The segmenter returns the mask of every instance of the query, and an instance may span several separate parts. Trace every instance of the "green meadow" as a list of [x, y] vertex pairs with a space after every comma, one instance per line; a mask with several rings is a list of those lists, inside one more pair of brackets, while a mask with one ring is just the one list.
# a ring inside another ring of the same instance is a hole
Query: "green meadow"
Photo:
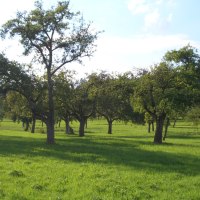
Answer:
[[17, 200], [47, 200], [49, 199], [56, 200], [145, 200], [149, 199], [156, 200], [200, 200], [200, 131], [190, 123], [178, 122], [175, 128], [169, 127], [168, 137], [163, 145], [156, 145], [152, 143], [153, 139], [153, 133], [147, 133], [146, 126], [130, 124], [116, 123], [113, 126], [113, 134], [108, 136], [106, 121], [102, 120], [89, 121], [85, 137], [78, 137], [78, 125], [75, 121], [72, 125], [75, 131], [75, 135], [64, 135], [64, 123], [60, 128], [56, 128], [56, 145], [46, 145], [46, 134], [42, 134], [44, 128], [41, 127], [41, 123], [37, 121], [37, 126], [36, 133], [24, 132], [21, 125], [10, 121], [6, 121], [1, 122], [0, 131], [0, 199]]

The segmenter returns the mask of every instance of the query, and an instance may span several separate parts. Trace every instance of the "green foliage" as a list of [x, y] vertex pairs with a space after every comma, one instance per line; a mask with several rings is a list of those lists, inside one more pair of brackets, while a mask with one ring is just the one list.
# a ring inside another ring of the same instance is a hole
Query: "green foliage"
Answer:
[[134, 115], [133, 110], [130, 103], [130, 98], [133, 92], [133, 80], [131, 75], [131, 77], [127, 74], [119, 75], [115, 77], [109, 74], [103, 72], [99, 74], [91, 74], [89, 77], [89, 81], [93, 87], [93, 94], [96, 98], [96, 109], [98, 114], [104, 117], [109, 121], [120, 120], [125, 121], [134, 120], [133, 117]]
[[168, 51], [163, 58], [164, 60], [172, 65], [177, 68], [178, 74], [178, 78], [179, 84], [181, 91], [182, 102], [184, 102], [184, 106], [182, 106], [182, 109], [186, 108], [187, 106], [191, 106], [199, 102], [200, 96], [199, 90], [200, 88], [200, 56], [196, 48], [193, 47], [189, 45], [186, 46], [178, 50], [176, 50]]
[[188, 110], [187, 115], [186, 113], [186, 118], [188, 121], [192, 121], [194, 125], [198, 126], [200, 122], [200, 107], [199, 106], [195, 106], [189, 109]]
[[16, 92], [8, 92], [6, 96], [6, 102], [8, 110], [7, 112], [7, 116], [14, 119], [15, 118], [14, 122], [15, 121], [20, 120], [23, 120], [23, 118], [31, 118], [31, 111], [30, 111], [28, 103], [25, 97], [20, 94]]
[[176, 97], [178, 97], [177, 79], [176, 78], [177, 74], [175, 70], [165, 63], [159, 63], [161, 64], [155, 66], [150, 72], [142, 76], [138, 79], [136, 88], [135, 97], [136, 98], [138, 103], [143, 106], [144, 110], [145, 110], [154, 118], [159, 115], [163, 113], [169, 113], [172, 108], [173, 108], [175, 101]]
[[2, 121], [5, 114], [5, 104], [4, 100], [0, 95], [0, 121]]
[[50, 70], [52, 75], [64, 65], [67, 63], [74, 61], [79, 61], [80, 63], [82, 57], [90, 56], [93, 54], [95, 46], [93, 43], [97, 38], [98, 33], [93, 33], [90, 28], [91, 24], [84, 21], [79, 12], [72, 12], [69, 8], [69, 1], [63, 1], [57, 2], [56, 6], [51, 7], [51, 9], [45, 10], [44, 9], [41, 1], [35, 1], [35, 9], [29, 12], [17, 12], [16, 18], [10, 20], [5, 23], [2, 28], [1, 33], [3, 38], [8, 34], [12, 37], [16, 36], [20, 36], [21, 40], [20, 41], [24, 48], [24, 54], [28, 55], [32, 52], [34, 52], [35, 58], [35, 62], [39, 62], [40, 64], [44, 64], [45, 67]]

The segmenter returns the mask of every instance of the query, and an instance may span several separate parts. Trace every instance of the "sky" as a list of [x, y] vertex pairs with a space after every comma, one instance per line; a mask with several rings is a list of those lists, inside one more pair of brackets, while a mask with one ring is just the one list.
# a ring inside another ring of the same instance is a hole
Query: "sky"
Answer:
[[[168, 51], [174, 49], [178, 49], [189, 44], [200, 50], [200, 29], [199, 24], [200, 14], [199, 10], [200, 6], [200, 0], [112, 0], [70, 0], [70, 6], [72, 11], [80, 11], [86, 21], [92, 22], [94, 28], [99, 31], [103, 31], [96, 42], [97, 46], [96, 51], [90, 59], [83, 59], [83, 66], [77, 63], [67, 64], [66, 69], [75, 70], [81, 78], [85, 73], [98, 72], [102, 70], [112, 72], [122, 73], [128, 71], [134, 71], [140, 68], [147, 68], [161, 61], [164, 54]], [[34, 0], [6, 0], [1, 4], [0, 11], [0, 26], [8, 20], [16, 17], [16, 11], [30, 10], [34, 8]], [[25, 58], [22, 54], [22, 48], [17, 40], [0, 41], [0, 52], [4, 51], [9, 59], [26, 63], [30, 62], [30, 57]], [[43, 0], [44, 6], [49, 7], [56, 5], [57, 0]]]

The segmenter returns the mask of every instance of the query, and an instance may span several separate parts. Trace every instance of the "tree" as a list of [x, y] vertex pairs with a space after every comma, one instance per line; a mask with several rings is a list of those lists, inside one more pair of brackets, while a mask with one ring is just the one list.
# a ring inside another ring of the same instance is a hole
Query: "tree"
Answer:
[[10, 61], [3, 55], [1, 53], [0, 58], [0, 91], [4, 96], [7, 92], [12, 91], [14, 91], [20, 94], [24, 97], [25, 97], [28, 103], [29, 109], [31, 110], [33, 123], [32, 124], [32, 128], [31, 132], [34, 133], [35, 127], [35, 123], [36, 119], [40, 119], [46, 123], [47, 119], [47, 115], [46, 96], [47, 86], [46, 82], [42, 77], [40, 78], [36, 76], [29, 70], [25, 70], [25, 66], [20, 64], [16, 62]]
[[197, 130], [198, 128], [198, 126], [200, 122], [200, 109], [199, 105], [196, 105], [194, 106], [188, 110], [188, 112], [186, 114], [186, 118], [188, 121], [192, 121], [193, 123], [193, 125], [197, 126]]
[[66, 128], [65, 130], [66, 134], [70, 134], [74, 132], [70, 126], [70, 122], [73, 118], [73, 109], [72, 111], [73, 98], [74, 84], [72, 80], [73, 79], [73, 75], [71, 72], [67, 71], [68, 72], [62, 72], [60, 73], [56, 76], [54, 76], [55, 92], [55, 107], [59, 117], [63, 120], [65, 121]]
[[148, 127], [148, 133], [152, 132], [151, 131], [151, 125], [152, 127], [152, 131], [154, 131], [154, 120], [152, 116], [147, 112], [145, 112], [145, 122], [147, 123]]
[[184, 91], [182, 92], [185, 96], [180, 102], [184, 103], [184, 106], [181, 107], [184, 112], [184, 108], [190, 107], [194, 105], [199, 103], [200, 99], [200, 56], [198, 53], [197, 49], [189, 45], [188, 45], [181, 48], [179, 50], [175, 50], [169, 51], [164, 55], [163, 60], [173, 66], [176, 67], [179, 72], [178, 75], [178, 79], [180, 80], [180, 84], [181, 84]]
[[47, 143], [52, 145], [55, 141], [54, 136], [54, 114], [53, 85], [52, 76], [61, 68], [68, 63], [75, 61], [81, 62], [81, 58], [91, 56], [94, 51], [94, 42], [97, 38], [98, 34], [91, 31], [91, 24], [86, 24], [78, 12], [76, 13], [70, 11], [69, 6], [69, 1], [62, 1], [57, 3], [57, 6], [45, 11], [41, 2], [36, 0], [35, 5], [35, 9], [28, 13], [26, 12], [18, 12], [16, 18], [8, 21], [4, 24], [1, 33], [2, 37], [8, 34], [12, 37], [17, 36], [21, 37], [20, 41], [24, 48], [24, 55], [28, 55], [33, 52], [35, 56], [35, 61], [38, 61], [46, 69], [48, 85], [48, 106], [47, 129]]
[[92, 74], [89, 76], [89, 80], [93, 86], [94, 94], [92, 95], [96, 96], [96, 110], [99, 115], [104, 117], [107, 120], [108, 124], [108, 134], [112, 134], [112, 126], [113, 122], [117, 120], [126, 121], [133, 120], [134, 114], [133, 110], [130, 103], [130, 97], [133, 92], [132, 76], [130, 79], [129, 76], [131, 74], [118, 75], [120, 76], [115, 77], [111, 75], [104, 72], [103, 72], [99, 74]]
[[94, 96], [90, 93], [91, 86], [87, 80], [82, 80], [73, 86], [73, 93], [72, 98], [73, 96], [71, 107], [72, 105], [72, 114], [79, 122], [80, 123], [79, 128], [79, 136], [83, 138], [84, 134], [85, 125], [87, 121], [87, 119], [93, 115], [95, 111], [95, 100]]
[[28, 103], [25, 97], [18, 93], [13, 91], [11, 91], [7, 93], [6, 98], [6, 103], [8, 111], [7, 110], [8, 114], [7, 115], [14, 121], [22, 121], [23, 125], [25, 131], [28, 131], [30, 126], [30, 124], [32, 120], [31, 109], [30, 111]]
[[177, 77], [176, 70], [169, 65], [165, 62], [161, 62], [161, 63], [152, 68], [150, 72], [143, 75], [138, 79], [135, 95], [135, 99], [137, 99], [142, 106], [145, 111], [149, 113], [156, 123], [156, 128], [154, 138], [154, 143], [162, 144], [162, 137], [164, 122], [166, 117], [170, 111], [176, 104], [178, 102], [177, 99], [179, 96], [179, 90], [176, 77]]

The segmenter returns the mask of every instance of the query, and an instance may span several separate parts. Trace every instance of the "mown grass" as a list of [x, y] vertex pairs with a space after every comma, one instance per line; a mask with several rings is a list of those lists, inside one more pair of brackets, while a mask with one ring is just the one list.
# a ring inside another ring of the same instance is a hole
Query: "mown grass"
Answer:
[[[40, 122], [37, 122], [36, 134], [22, 131], [22, 125], [8, 121], [1, 122], [0, 133], [0, 199], [27, 200], [31, 199], [44, 200], [48, 199], [85, 200], [122, 200], [159, 199], [195, 200], [200, 199], [200, 134], [195, 127], [180, 121], [175, 129], [170, 127], [168, 137], [165, 144], [161, 145], [155, 145], [152, 143], [153, 139], [153, 133], [147, 133], [145, 126], [131, 125], [132, 124], [115, 123], [113, 127], [113, 135], [107, 135], [107, 123], [101, 119], [94, 121], [89, 121], [85, 137], [79, 138], [77, 134], [70, 136], [64, 135], [64, 128], [63, 123], [56, 131], [56, 144], [52, 146], [45, 143], [46, 139], [46, 135], [39, 132], [43, 129]], [[76, 134], [78, 130], [78, 123], [72, 124]]]

